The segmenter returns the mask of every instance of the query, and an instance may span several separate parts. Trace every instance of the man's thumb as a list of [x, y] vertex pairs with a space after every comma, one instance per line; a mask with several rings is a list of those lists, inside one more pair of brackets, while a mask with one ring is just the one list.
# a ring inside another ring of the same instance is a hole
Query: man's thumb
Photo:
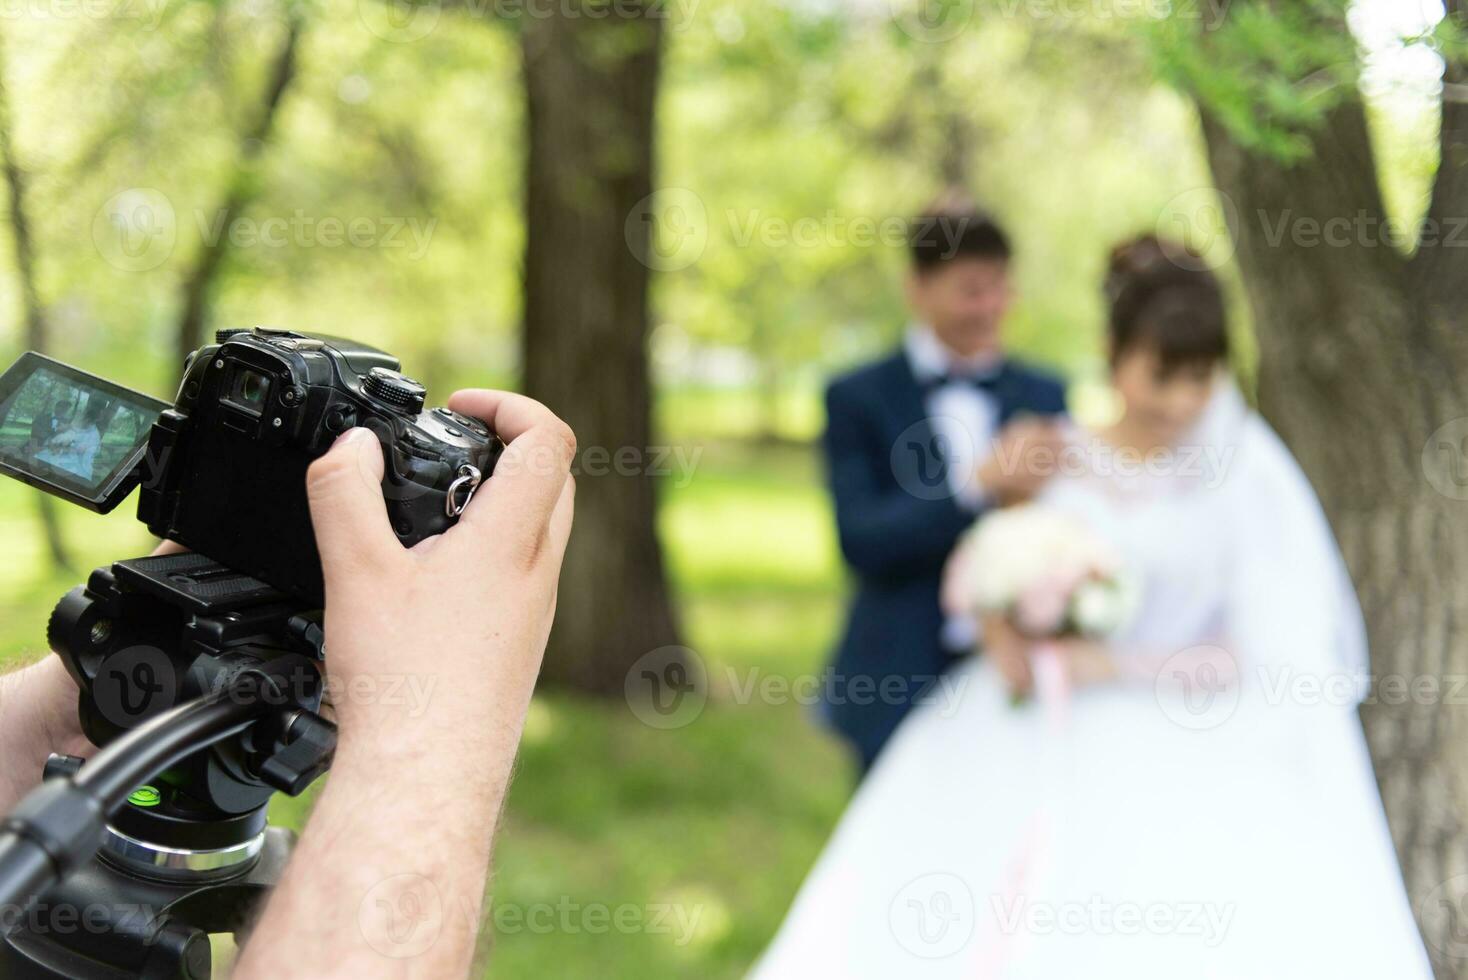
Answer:
[[370, 430], [355, 428], [342, 435], [327, 453], [312, 464], [307, 475], [307, 492], [317, 544], [329, 584], [334, 570], [353, 569], [365, 563], [375, 563], [397, 545], [387, 514], [381, 487], [384, 471], [384, 457], [379, 439]]

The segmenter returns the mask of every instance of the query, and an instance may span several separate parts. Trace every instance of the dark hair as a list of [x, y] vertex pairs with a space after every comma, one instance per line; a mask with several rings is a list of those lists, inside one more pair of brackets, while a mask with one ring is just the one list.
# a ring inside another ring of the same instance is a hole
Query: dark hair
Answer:
[[1109, 332], [1113, 364], [1123, 354], [1142, 345], [1157, 350], [1164, 373], [1186, 365], [1213, 365], [1227, 359], [1229, 350], [1226, 310], [1221, 285], [1200, 256], [1182, 244], [1147, 235], [1115, 247], [1112, 253], [1106, 287], [1110, 305]]
[[914, 268], [920, 273], [930, 271], [947, 262], [960, 258], [977, 258], [1004, 262], [1009, 260], [1012, 254], [1008, 237], [993, 218], [959, 195], [951, 193], [932, 204], [910, 223], [909, 244]]

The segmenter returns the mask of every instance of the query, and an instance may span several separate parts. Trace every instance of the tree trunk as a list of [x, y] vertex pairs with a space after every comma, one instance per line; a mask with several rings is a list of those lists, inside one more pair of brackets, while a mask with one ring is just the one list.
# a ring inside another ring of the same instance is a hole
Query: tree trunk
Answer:
[[[1468, 677], [1468, 335], [1461, 328], [1461, 299], [1468, 255], [1427, 239], [1412, 259], [1382, 231], [1385, 215], [1362, 104], [1352, 100], [1333, 111], [1314, 135], [1314, 157], [1292, 167], [1242, 148], [1205, 109], [1204, 129], [1216, 184], [1237, 215], [1235, 239], [1258, 335], [1260, 407], [1294, 452], [1320, 495], [1353, 575], [1368, 625], [1375, 686], [1362, 713], [1404, 874], [1438, 977], [1468, 977], [1468, 836], [1463, 831], [1468, 812], [1468, 713], [1455, 681]], [[1468, 196], [1453, 190], [1462, 178], [1465, 148], [1458, 123], [1450, 116], [1435, 214], [1463, 216]]]
[[[45, 353], [50, 343], [45, 309], [40, 297], [35, 270], [35, 248], [29, 222], [27, 206], [27, 175], [17, 160], [14, 147], [9, 88], [4, 76], [8, 60], [0, 53], [0, 165], [3, 169], [11, 218], [16, 267], [26, 325], [25, 337], [28, 349]], [[53, 499], [41, 493], [36, 499], [48, 553], [56, 569], [69, 570], [72, 565], [65, 543]]]
[[259, 113], [253, 126], [241, 134], [236, 165], [222, 200], [204, 226], [216, 231], [216, 236], [203, 241], [192, 268], [181, 283], [181, 311], [175, 334], [177, 364], [181, 367], [186, 359], [202, 342], [213, 288], [230, 244], [229, 232], [231, 224], [259, 192], [254, 169], [270, 138], [280, 106], [297, 73], [297, 55], [302, 27], [299, 17], [293, 14], [288, 21], [287, 34], [272, 65]]
[[652, 191], [654, 116], [661, 38], [659, 10], [636, 4], [605, 5], [586, 0], [555, 16], [526, 19], [522, 38], [527, 104], [525, 303], [523, 345], [525, 389], [559, 413], [576, 431], [580, 446], [576, 524], [562, 577], [557, 618], [545, 664], [547, 679], [602, 695], [622, 692], [629, 667], [644, 654], [678, 642], [655, 526], [655, 485], [649, 465], [651, 392], [647, 353], [650, 228], [639, 218]]

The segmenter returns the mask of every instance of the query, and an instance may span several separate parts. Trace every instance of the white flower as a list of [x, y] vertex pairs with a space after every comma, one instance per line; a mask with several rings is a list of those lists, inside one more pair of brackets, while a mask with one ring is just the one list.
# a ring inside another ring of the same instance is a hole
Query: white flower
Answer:
[[1116, 582], [1092, 580], [1084, 583], [1077, 588], [1071, 597], [1070, 618], [1076, 629], [1087, 636], [1100, 637], [1109, 635], [1117, 630], [1125, 620], [1128, 610], [1123, 588]]
[[1030, 504], [993, 511], [982, 518], [961, 540], [944, 583], [945, 604], [951, 611], [977, 615], [991, 611], [1013, 617], [1020, 609], [1053, 608], [1057, 595], [1065, 614], [1059, 629], [1070, 628], [1098, 638], [1118, 630], [1130, 615], [1132, 603], [1122, 575], [1120, 559], [1108, 543], [1084, 523], [1052, 507]]

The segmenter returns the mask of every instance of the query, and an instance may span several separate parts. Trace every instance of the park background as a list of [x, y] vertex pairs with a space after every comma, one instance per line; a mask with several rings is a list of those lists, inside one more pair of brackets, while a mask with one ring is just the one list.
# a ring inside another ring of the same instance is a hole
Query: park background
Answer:
[[[1019, 303], [1006, 329], [1012, 349], [1067, 376], [1081, 414], [1105, 412], [1102, 271], [1110, 244], [1144, 230], [1185, 238], [1227, 277], [1240, 338], [1236, 369], [1252, 393], [1259, 369], [1246, 276], [1235, 254], [1247, 204], [1215, 191], [1204, 116], [1225, 127], [1240, 153], [1335, 173], [1312, 140], [1345, 104], [1368, 120], [1385, 216], [1414, 231], [1429, 208], [1439, 161], [1444, 66], [1459, 39], [1437, 0], [1259, 3], [1008, 0], [668, 0], [664, 2], [323, 0], [15, 0], [0, 11], [0, 152], [6, 195], [0, 242], [0, 352], [35, 348], [160, 397], [171, 397], [182, 357], [216, 327], [264, 324], [349, 336], [394, 351], [439, 401], [460, 385], [520, 387], [563, 412], [600, 456], [582, 461], [577, 536], [545, 682], [530, 715], [492, 885], [493, 907], [510, 910], [493, 937], [490, 973], [500, 976], [738, 977], [767, 942], [854, 786], [850, 760], [774, 680], [818, 677], [839, 625], [845, 585], [817, 450], [824, 380], [891, 347], [902, 333], [903, 219], [940, 191], [960, 185], [997, 213], [1016, 239]], [[151, 547], [129, 504], [105, 518], [55, 504], [8, 480], [0, 484], [0, 667], [40, 658], [49, 606], [92, 567]], [[676, 644], [707, 681], [698, 710], [669, 729], [627, 697], [622, 683], [641, 658]], [[635, 907], [643, 927], [603, 930], [584, 910]], [[299, 824], [311, 795], [276, 806], [279, 820]], [[555, 910], [547, 929], [517, 925], [534, 908]]]

